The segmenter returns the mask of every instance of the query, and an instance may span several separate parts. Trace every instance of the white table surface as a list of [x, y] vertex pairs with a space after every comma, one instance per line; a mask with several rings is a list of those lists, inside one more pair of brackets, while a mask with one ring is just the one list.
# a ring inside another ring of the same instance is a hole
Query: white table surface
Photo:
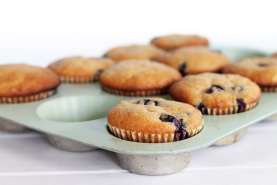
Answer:
[[169, 184], [176, 183], [197, 185], [204, 184], [276, 184], [277, 180], [277, 149], [276, 145], [277, 137], [277, 121], [263, 121], [250, 126], [246, 136], [241, 142], [226, 146], [213, 146], [196, 151], [193, 154], [192, 160], [188, 168], [180, 172], [174, 174], [162, 176], [146, 176], [129, 173], [121, 168], [114, 153], [99, 149], [95, 151], [78, 153], [62, 151], [52, 147], [47, 142], [45, 135], [34, 131], [13, 134], [13, 133], [0, 132], [0, 185], [13, 185], [21, 184], [25, 185], [68, 184], [99, 184], [103, 185], [110, 184], [140, 184], [144, 183], [149, 184]]

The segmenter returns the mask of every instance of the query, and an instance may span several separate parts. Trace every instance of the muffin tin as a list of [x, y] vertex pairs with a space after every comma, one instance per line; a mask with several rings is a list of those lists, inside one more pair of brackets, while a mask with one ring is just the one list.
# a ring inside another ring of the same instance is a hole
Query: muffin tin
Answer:
[[[118, 138], [109, 133], [107, 126], [107, 121], [106, 116], [109, 110], [123, 100], [137, 99], [139, 97], [128, 97], [113, 95], [102, 90], [99, 83], [92, 84], [61, 84], [58, 88], [58, 92], [53, 96], [44, 100], [34, 102], [18, 104], [0, 104], [0, 117], [6, 121], [10, 121], [47, 134], [52, 145], [65, 150], [73, 151], [77, 151], [80, 143], [87, 148], [78, 150], [81, 151], [85, 151], [99, 148], [117, 153], [118, 158], [122, 167], [134, 173], [150, 175], [160, 175], [174, 173], [183, 169], [189, 164], [191, 157], [193, 151], [209, 146], [225, 137], [234, 133], [273, 114], [277, 112], [277, 93], [263, 92], [257, 106], [253, 109], [246, 112], [230, 115], [210, 116], [202, 115], [205, 122], [203, 130], [197, 135], [191, 138], [181, 141], [166, 143], [143, 143], [126, 141]], [[232, 48], [228, 47], [217, 47], [216, 49], [229, 56], [233, 60], [249, 57], [266, 55], [266, 53], [252, 50]], [[160, 98], [171, 99], [169, 95], [162, 95]], [[55, 142], [63, 140], [62, 144]], [[73, 144], [77, 143], [77, 147]], [[65, 144], [67, 142], [71, 144]]]

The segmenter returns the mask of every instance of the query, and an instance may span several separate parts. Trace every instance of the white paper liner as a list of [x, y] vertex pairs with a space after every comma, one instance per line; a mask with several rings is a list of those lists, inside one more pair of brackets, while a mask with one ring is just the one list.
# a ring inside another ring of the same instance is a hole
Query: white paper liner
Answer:
[[168, 92], [168, 86], [167, 88], [152, 90], [139, 90], [135, 91], [121, 90], [114, 89], [103, 86], [102, 85], [103, 90], [104, 90], [110, 93], [123, 96], [134, 96], [132, 97], [141, 96], [153, 96], [167, 94]]
[[57, 89], [53, 89], [51, 90], [50, 90], [43, 92], [31, 95], [25, 96], [8, 97], [0, 97], [0, 103], [12, 104], [15, 103], [24, 103], [36, 101], [40, 100], [45, 99], [55, 94], [56, 90]]
[[[122, 139], [135, 142], [148, 143], [163, 143], [176, 141], [174, 139], [175, 134], [167, 134], [147, 133], [141, 133], [136, 131], [132, 131], [118, 128], [113, 126], [109, 123], [108, 122], [108, 126], [111, 134], [115, 135], [114, 136], [119, 138]], [[191, 137], [199, 133], [202, 129], [204, 124], [204, 120], [202, 120], [202, 123], [195, 129], [191, 129], [189, 130], [185, 129], [188, 134], [189, 132], [189, 137]]]
[[94, 82], [99, 81], [99, 79], [100, 75], [96, 75], [92, 77], [74, 77], [64, 76], [60, 76], [60, 81], [63, 83], [90, 83]]
[[275, 86], [272, 87], [268, 86], [269, 87], [261, 86], [260, 87], [263, 92], [277, 92], [277, 87], [273, 87]]
[[[201, 114], [214, 115], [221, 115], [234, 114], [239, 113], [238, 110], [239, 110], [239, 106], [233, 106], [235, 107], [225, 108], [221, 108], [223, 109], [217, 108], [202, 108], [200, 111], [203, 113]], [[246, 110], [242, 112], [244, 112], [252, 109], [257, 105], [257, 102], [255, 102], [251, 104], [246, 104], [245, 109]]]

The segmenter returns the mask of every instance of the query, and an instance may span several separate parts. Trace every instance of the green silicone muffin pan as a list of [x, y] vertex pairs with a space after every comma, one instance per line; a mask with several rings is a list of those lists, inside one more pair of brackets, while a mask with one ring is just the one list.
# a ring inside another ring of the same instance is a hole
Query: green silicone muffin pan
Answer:
[[[15, 104], [0, 104], [0, 117], [8, 121], [15, 122], [19, 124], [44, 133], [60, 136], [102, 149], [124, 154], [153, 155], [160, 155], [175, 154], [193, 151], [211, 145], [217, 141], [239, 130], [263, 119], [277, 112], [277, 93], [262, 93], [261, 98], [255, 108], [247, 112], [230, 115], [212, 116], [203, 116], [205, 124], [203, 129], [200, 133], [193, 137], [185, 140], [167, 143], [142, 143], [126, 141], [115, 137], [108, 132], [106, 116], [109, 110], [123, 100], [136, 99], [140, 97], [126, 97], [109, 94], [103, 91], [99, 83], [91, 84], [61, 84], [58, 88], [58, 92], [53, 96], [44, 100], [29, 103]], [[232, 60], [236, 60], [242, 58], [257, 56], [263, 56], [267, 53], [252, 50], [227, 47], [215, 47], [220, 50], [223, 54], [227, 54]], [[158, 96], [167, 99], [171, 99], [169, 95]]]

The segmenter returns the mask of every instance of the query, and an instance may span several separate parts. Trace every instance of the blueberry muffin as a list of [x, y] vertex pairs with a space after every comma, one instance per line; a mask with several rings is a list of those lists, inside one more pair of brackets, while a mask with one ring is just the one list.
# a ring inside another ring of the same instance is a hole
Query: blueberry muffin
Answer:
[[190, 47], [188, 48], [180, 48], [175, 50], [171, 52], [166, 53], [160, 56], [157, 60], [162, 63], [175, 68], [175, 69], [179, 70], [182, 75], [184, 76], [188, 74], [197, 74], [207, 72], [219, 72], [226, 65], [230, 62], [229, 58], [226, 56], [218, 52], [210, 51], [208, 48], [204, 47]]
[[196, 46], [198, 45], [203, 46], [207, 46], [209, 45], [209, 41], [206, 38], [195, 35], [181, 35], [175, 34], [177, 35], [170, 35], [159, 37], [152, 39], [151, 44], [152, 44], [160, 48], [167, 50], [171, 50], [182, 47], [192, 46]]
[[[51, 96], [56, 92], [56, 89], [59, 84], [59, 77], [53, 72], [51, 70], [24, 64], [11, 64], [7, 65], [0, 65], [0, 103], [4, 104], [19, 103], [24, 103], [41, 100]], [[28, 130], [28, 128], [19, 125], [11, 121], [0, 119], [0, 130], [12, 132], [20, 132]]]
[[61, 82], [76, 83], [85, 83], [92, 82], [100, 80], [99, 79], [100, 74], [106, 69], [115, 63], [110, 59], [102, 58], [102, 59], [79, 57], [70, 57], [72, 58], [67, 58], [56, 61], [49, 65], [48, 68], [55, 72], [55, 73], [59, 75]]
[[119, 95], [130, 96], [151, 96], [163, 94], [167, 93], [168, 88], [172, 83], [181, 78], [181, 74], [175, 69], [157, 62], [152, 62], [148, 60], [129, 60], [122, 62], [118, 63], [108, 69], [101, 74], [100, 78], [100, 82], [104, 90], [111, 93]]
[[249, 110], [256, 106], [261, 94], [261, 91], [258, 85], [247, 78], [238, 75], [226, 74], [204, 73], [205, 74], [191, 75], [187, 76], [175, 83], [171, 86], [169, 92], [173, 99], [179, 101], [190, 104], [198, 108], [203, 114], [207, 114], [211, 115], [232, 114]]
[[129, 46], [126, 46], [114, 48], [110, 50], [104, 54], [104, 57], [108, 57], [112, 59], [116, 62], [119, 62], [124, 60], [135, 59], [143, 59], [154, 60], [160, 55], [165, 52], [163, 50], [159, 49], [154, 46], [150, 45], [133, 45]]
[[201, 112], [192, 106], [187, 104], [173, 101], [169, 101], [161, 98], [147, 98], [145, 99], [139, 99], [128, 101], [124, 101], [109, 111], [107, 119], [109, 128], [112, 134], [120, 138], [131, 141], [150, 143], [162, 143], [183, 140], [193, 136], [200, 132], [203, 126], [202, 116]]
[[252, 58], [244, 59], [228, 65], [224, 67], [223, 72], [225, 73], [238, 74], [242, 76], [244, 76], [250, 79], [255, 82], [261, 87], [262, 91], [271, 92], [277, 92], [277, 58], [269, 57], [259, 57], [255, 58]]
[[[212, 115], [235, 114], [241, 112], [247, 111], [255, 107], [260, 97], [260, 90], [259, 86], [250, 80], [244, 77], [238, 75], [226, 74], [205, 73], [203, 74], [193, 75], [189, 75], [185, 77], [181, 80], [172, 85], [170, 89], [170, 94], [174, 100], [182, 101], [183, 102], [188, 103], [198, 108], [204, 114]], [[247, 128], [244, 128], [230, 135], [213, 144], [216, 145], [225, 145], [234, 143], [239, 141], [246, 135]]]

